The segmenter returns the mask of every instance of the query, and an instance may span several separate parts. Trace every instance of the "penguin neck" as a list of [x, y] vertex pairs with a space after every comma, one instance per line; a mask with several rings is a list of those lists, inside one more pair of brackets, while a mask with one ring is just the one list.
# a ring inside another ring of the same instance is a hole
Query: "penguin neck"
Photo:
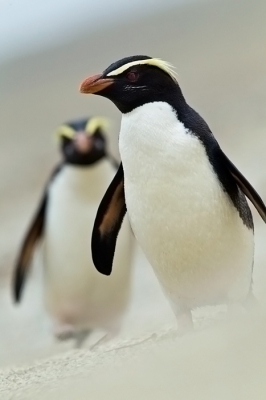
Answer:
[[105, 158], [92, 165], [87, 166], [87, 167], [68, 164], [65, 164], [64, 169], [64, 179], [67, 185], [78, 193], [84, 193], [88, 192], [92, 197], [95, 193], [95, 196], [102, 196], [104, 189], [109, 185], [110, 181], [110, 176], [115, 173], [115, 170], [108, 159]]
[[[194, 157], [197, 157], [198, 152], [205, 151], [201, 143], [197, 138], [178, 118], [176, 111], [172, 106], [165, 102], [153, 102], [144, 105], [135, 109], [130, 113], [123, 115], [121, 123], [121, 128], [119, 136], [119, 149], [124, 169], [125, 181], [130, 170], [132, 180], [136, 180], [140, 170], [152, 176], [158, 168], [158, 162], [160, 165], [158, 172], [159, 174], [161, 169], [177, 171], [177, 163], [180, 168], [180, 173], [194, 168]], [[195, 150], [197, 154], [194, 154]]]
[[153, 157], [152, 150], [161, 151], [166, 147], [167, 147], [172, 136], [173, 140], [177, 135], [176, 131], [180, 130], [185, 132], [186, 130], [185, 126], [179, 120], [177, 116], [176, 111], [168, 102], [155, 102], [147, 103], [122, 116], [121, 127], [119, 138], [120, 151], [123, 164], [124, 162], [122, 155], [123, 151], [129, 152], [133, 151], [134, 146], [136, 146], [135, 150], [139, 152], [138, 159], [143, 152], [149, 157]]

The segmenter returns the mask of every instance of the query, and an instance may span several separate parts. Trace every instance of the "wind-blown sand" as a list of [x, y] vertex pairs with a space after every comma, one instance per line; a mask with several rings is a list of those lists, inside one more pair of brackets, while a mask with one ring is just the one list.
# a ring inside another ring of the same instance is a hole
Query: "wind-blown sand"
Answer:
[[101, 399], [106, 397], [119, 400], [126, 399], [187, 399], [208, 400], [265, 399], [266, 384], [265, 379], [265, 358], [266, 354], [265, 343], [266, 326], [264, 317], [243, 317], [233, 321], [222, 322], [214, 326], [178, 339], [174, 330], [170, 330], [166, 333], [158, 332], [154, 338], [145, 341], [135, 340], [115, 346], [111, 346], [93, 353], [86, 351], [74, 351], [36, 363], [32, 366], [21, 368], [13, 368], [0, 373], [5, 399], [57, 399], [61, 395], [65, 399]]
[[[166, 13], [116, 27], [89, 36], [85, 35], [75, 42], [2, 66], [2, 73], [5, 78], [1, 92], [5, 104], [1, 111], [1, 161], [0, 177], [1, 187], [0, 210], [0, 399], [65, 399], [116, 399], [253, 400], [265, 399], [266, 341], [265, 305], [266, 299], [266, 279], [265, 256], [266, 227], [254, 211], [256, 248], [254, 272], [254, 290], [262, 309], [255, 315], [226, 316], [224, 307], [210, 308], [195, 311], [196, 332], [183, 338], [176, 337], [175, 319], [149, 266], [139, 251], [137, 252], [131, 307], [125, 321], [124, 329], [116, 339], [91, 353], [89, 346], [101, 333], [94, 333], [83, 350], [73, 350], [73, 342], [57, 344], [49, 334], [49, 322], [42, 309], [40, 260], [38, 256], [20, 307], [14, 307], [10, 297], [10, 278], [17, 247], [38, 200], [44, 183], [57, 158], [50, 139], [53, 129], [64, 120], [75, 116], [104, 113], [116, 119], [113, 131], [117, 130], [120, 116], [111, 103], [104, 99], [79, 95], [78, 88], [80, 81], [89, 74], [100, 71], [112, 62], [123, 56], [136, 53], [158, 56], [176, 65], [181, 86], [187, 99], [206, 119], [225, 152], [253, 184], [266, 201], [265, 169], [266, 127], [266, 76], [265, 71], [266, 3], [258, 0], [218, 0], [178, 8]], [[112, 138], [112, 150], [117, 151], [115, 134]]]

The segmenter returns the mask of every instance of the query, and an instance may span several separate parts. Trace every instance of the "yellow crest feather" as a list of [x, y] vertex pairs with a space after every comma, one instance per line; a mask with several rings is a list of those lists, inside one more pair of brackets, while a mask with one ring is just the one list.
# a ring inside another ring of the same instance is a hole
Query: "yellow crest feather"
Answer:
[[59, 138], [63, 136], [64, 137], [71, 139], [73, 138], [75, 134], [75, 130], [69, 126], [67, 125], [62, 125], [58, 128], [57, 128], [54, 134], [55, 137], [59, 139]]
[[107, 118], [101, 117], [93, 117], [91, 118], [90, 118], [86, 125], [85, 130], [87, 134], [92, 135], [96, 132], [97, 128], [98, 130], [99, 128], [104, 130], [108, 128], [110, 124]]
[[[93, 117], [88, 120], [88, 121], [85, 127], [85, 132], [90, 136], [92, 136], [96, 131], [96, 130], [100, 128], [104, 130], [109, 127], [110, 124], [108, 119], [103, 117]], [[54, 133], [54, 137], [58, 140], [61, 137], [65, 137], [69, 139], [73, 139], [77, 131], [70, 126], [66, 124], [62, 124], [64, 125], [59, 126]]]
[[174, 66], [169, 63], [158, 58], [150, 58], [152, 59], [139, 60], [133, 61], [123, 65], [115, 70], [114, 70], [107, 74], [107, 76], [113, 76], [118, 75], [122, 73], [129, 68], [135, 65], [150, 65], [155, 66], [160, 69], [164, 71], [169, 75], [170, 75], [173, 80], [176, 80], [176, 74], [174, 70]]

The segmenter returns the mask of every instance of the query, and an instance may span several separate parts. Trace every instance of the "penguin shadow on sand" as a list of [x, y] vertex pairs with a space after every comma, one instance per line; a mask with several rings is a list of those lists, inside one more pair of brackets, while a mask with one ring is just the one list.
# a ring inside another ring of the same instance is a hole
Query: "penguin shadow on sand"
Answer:
[[94, 117], [75, 120], [64, 124], [55, 131], [62, 154], [62, 160], [52, 173], [44, 190], [39, 204], [23, 240], [14, 271], [12, 289], [15, 302], [21, 301], [25, 283], [36, 248], [40, 247], [43, 262], [43, 294], [45, 308], [52, 322], [54, 336], [59, 340], [75, 339], [77, 347], [81, 347], [91, 331], [101, 330], [106, 333], [93, 348], [115, 336], [120, 330], [123, 318], [126, 312], [130, 298], [133, 246], [133, 236], [128, 221], [123, 224], [123, 233], [119, 241], [114, 262], [114, 272], [111, 277], [102, 276], [95, 268], [92, 261], [90, 247], [92, 230], [99, 202], [119, 165], [108, 151], [105, 133], [107, 122], [104, 118]]

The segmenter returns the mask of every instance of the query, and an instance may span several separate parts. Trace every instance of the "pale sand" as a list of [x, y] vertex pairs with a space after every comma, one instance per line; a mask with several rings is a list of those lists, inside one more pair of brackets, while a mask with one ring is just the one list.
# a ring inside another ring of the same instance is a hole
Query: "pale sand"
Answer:
[[[51, 149], [51, 133], [57, 124], [73, 116], [104, 113], [116, 119], [115, 130], [119, 123], [119, 114], [107, 100], [82, 96], [77, 91], [80, 81], [89, 74], [100, 71], [112, 61], [129, 54], [142, 53], [162, 57], [176, 65], [182, 88], [189, 102], [205, 117], [226, 153], [266, 199], [265, 171], [266, 125], [266, 54], [265, 49], [266, 27], [265, 23], [266, 3], [258, 0], [219, 0], [204, 4], [194, 5], [101, 32], [92, 36], [84, 35], [79, 41], [3, 66], [1, 75], [6, 77], [1, 89], [5, 107], [1, 109], [1, 159], [0, 180], [1, 184], [0, 215], [0, 276], [0, 399], [57, 399], [60, 395], [67, 399], [172, 399], [219, 400], [266, 399], [265, 380], [266, 361], [265, 353], [265, 316], [243, 317], [236, 321], [226, 322], [223, 308], [208, 308], [195, 311], [197, 332], [182, 339], [160, 336], [167, 329], [175, 330], [175, 320], [153, 274], [141, 254], [137, 256], [132, 303], [123, 331], [119, 337], [92, 354], [88, 349], [89, 344], [98, 337], [99, 333], [92, 336], [85, 349], [80, 351], [72, 350], [72, 343], [56, 344], [50, 336], [48, 322], [42, 309], [40, 284], [41, 276], [37, 261], [21, 307], [14, 308], [10, 299], [9, 284], [16, 249], [50, 170], [57, 157], [55, 150]], [[266, 238], [265, 226], [255, 213], [256, 248], [254, 276], [254, 290], [263, 308], [266, 298], [265, 242]], [[157, 338], [138, 344], [154, 332], [158, 334]], [[118, 350], [113, 349], [126, 343], [134, 346]], [[112, 149], [116, 152], [116, 139], [112, 137]]]

